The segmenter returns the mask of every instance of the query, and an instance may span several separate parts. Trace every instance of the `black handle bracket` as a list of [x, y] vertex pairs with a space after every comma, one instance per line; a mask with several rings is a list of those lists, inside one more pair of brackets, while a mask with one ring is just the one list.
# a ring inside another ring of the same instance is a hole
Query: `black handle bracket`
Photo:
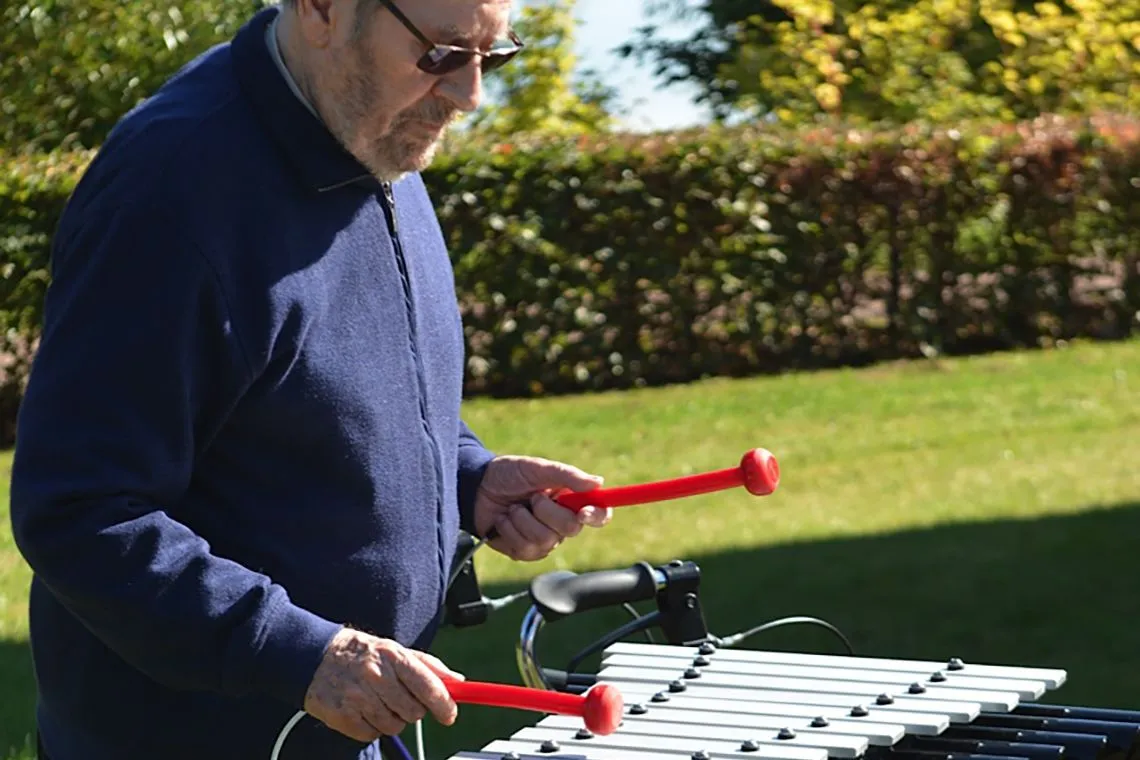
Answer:
[[661, 614], [659, 624], [669, 644], [691, 646], [707, 641], [709, 635], [699, 597], [700, 567], [692, 561], [673, 560], [657, 569], [665, 575], [666, 583], [658, 592], [656, 598], [658, 609]]
[[476, 573], [473, 554], [475, 539], [470, 534], [460, 531], [458, 545], [451, 570], [454, 580], [445, 597], [443, 624], [458, 628], [477, 626], [485, 623], [489, 615], [490, 607], [483, 595]]

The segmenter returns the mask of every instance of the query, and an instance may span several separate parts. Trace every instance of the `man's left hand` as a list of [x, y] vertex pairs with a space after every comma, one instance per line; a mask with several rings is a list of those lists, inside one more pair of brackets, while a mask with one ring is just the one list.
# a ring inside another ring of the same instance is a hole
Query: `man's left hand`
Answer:
[[544, 558], [565, 539], [575, 536], [585, 527], [602, 527], [612, 519], [612, 509], [588, 506], [576, 512], [558, 505], [550, 495], [562, 490], [588, 491], [601, 486], [603, 479], [567, 464], [536, 457], [514, 456], [499, 456], [489, 464], [475, 499], [474, 512], [475, 530], [483, 537], [494, 527], [499, 535], [487, 544], [515, 560], [536, 561]]

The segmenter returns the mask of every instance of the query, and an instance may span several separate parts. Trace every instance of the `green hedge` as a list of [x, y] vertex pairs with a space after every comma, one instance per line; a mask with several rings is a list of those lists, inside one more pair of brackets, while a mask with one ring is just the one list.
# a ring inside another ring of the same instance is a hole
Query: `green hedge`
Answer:
[[456, 155], [440, 163], [428, 178], [455, 256], [471, 354], [469, 391], [505, 395], [624, 387], [721, 375], [864, 363], [889, 358], [1031, 346], [1077, 336], [1127, 336], [1140, 309], [1140, 119], [1106, 118], [1072, 122], [1048, 119], [1020, 125], [977, 125], [942, 131], [919, 126], [874, 133], [822, 129], [795, 133], [750, 130], [640, 138], [607, 145], [526, 144]]
[[[1045, 119], [1018, 125], [962, 125], [956, 131], [918, 126], [874, 133], [824, 128], [806, 131], [722, 130], [635, 137], [600, 143], [539, 141], [455, 150], [441, 157], [426, 176], [452, 250], [469, 343], [468, 393], [506, 396], [625, 387], [727, 375], [860, 363], [900, 357], [1040, 345], [1069, 337], [1125, 337], [1140, 324], [1140, 119], [1104, 117], [1080, 121]], [[56, 218], [88, 154], [51, 156], [0, 166], [0, 329], [6, 330], [9, 354], [39, 321], [48, 241]], [[19, 390], [9, 371], [8, 414]]]
[[35, 334], [42, 317], [42, 301], [48, 281], [47, 260], [51, 235], [68, 197], [81, 172], [92, 156], [88, 151], [37, 156], [0, 157], [0, 446], [9, 445], [13, 441], [15, 417], [34, 347]]

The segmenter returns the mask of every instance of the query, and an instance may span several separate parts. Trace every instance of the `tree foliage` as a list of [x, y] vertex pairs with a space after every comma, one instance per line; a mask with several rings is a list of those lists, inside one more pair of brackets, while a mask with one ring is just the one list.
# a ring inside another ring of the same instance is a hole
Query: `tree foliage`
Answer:
[[701, 87], [703, 97], [719, 115], [773, 116], [786, 121], [802, 121], [832, 115], [855, 121], [903, 122], [918, 118], [942, 121], [976, 117], [1023, 119], [1046, 113], [1076, 114], [1099, 110], [1126, 110], [1140, 107], [1140, 3], [1097, 0], [708, 0], [696, 11], [677, 0], [661, 0], [650, 6], [656, 15], [700, 13], [704, 24], [687, 41], [660, 40], [654, 27], [643, 29], [640, 42], [625, 46], [625, 54], [652, 58], [667, 81], [689, 80]]
[[[229, 39], [252, 14], [264, 6], [263, 0], [198, 0], [190, 4], [166, 0], [18, 0], [0, 7], [0, 151], [12, 154], [97, 147], [122, 115], [157, 88], [181, 66], [211, 46]], [[587, 72], [577, 72], [573, 46], [575, 26], [572, 3], [546, 1], [522, 6], [516, 26], [528, 46], [520, 57], [488, 79], [492, 101], [469, 121], [476, 132], [492, 136], [526, 131], [564, 135], [594, 132], [609, 126], [613, 93]]]
[[97, 146], [121, 115], [153, 91], [179, 67], [213, 44], [228, 39], [260, 4], [253, 0], [197, 0], [191, 4], [171, 0], [20, 0], [0, 6], [0, 147], [9, 152]]
[[580, 71], [574, 49], [574, 41], [577, 24], [574, 14], [575, 0], [540, 0], [525, 4], [520, 9], [513, 27], [526, 44], [524, 51], [505, 67], [488, 76], [485, 83], [490, 95], [488, 102], [466, 121], [472, 135], [493, 139], [502, 139], [521, 134], [541, 134], [562, 137], [596, 133], [612, 127], [615, 93], [589, 71]]

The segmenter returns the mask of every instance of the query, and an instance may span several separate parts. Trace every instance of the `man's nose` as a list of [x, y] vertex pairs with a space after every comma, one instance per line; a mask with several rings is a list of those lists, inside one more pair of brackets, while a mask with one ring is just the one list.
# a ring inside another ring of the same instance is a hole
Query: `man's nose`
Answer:
[[461, 111], [474, 111], [480, 105], [482, 98], [482, 76], [480, 61], [476, 59], [457, 70], [446, 75], [442, 79], [438, 88], [441, 95], [451, 102]]

